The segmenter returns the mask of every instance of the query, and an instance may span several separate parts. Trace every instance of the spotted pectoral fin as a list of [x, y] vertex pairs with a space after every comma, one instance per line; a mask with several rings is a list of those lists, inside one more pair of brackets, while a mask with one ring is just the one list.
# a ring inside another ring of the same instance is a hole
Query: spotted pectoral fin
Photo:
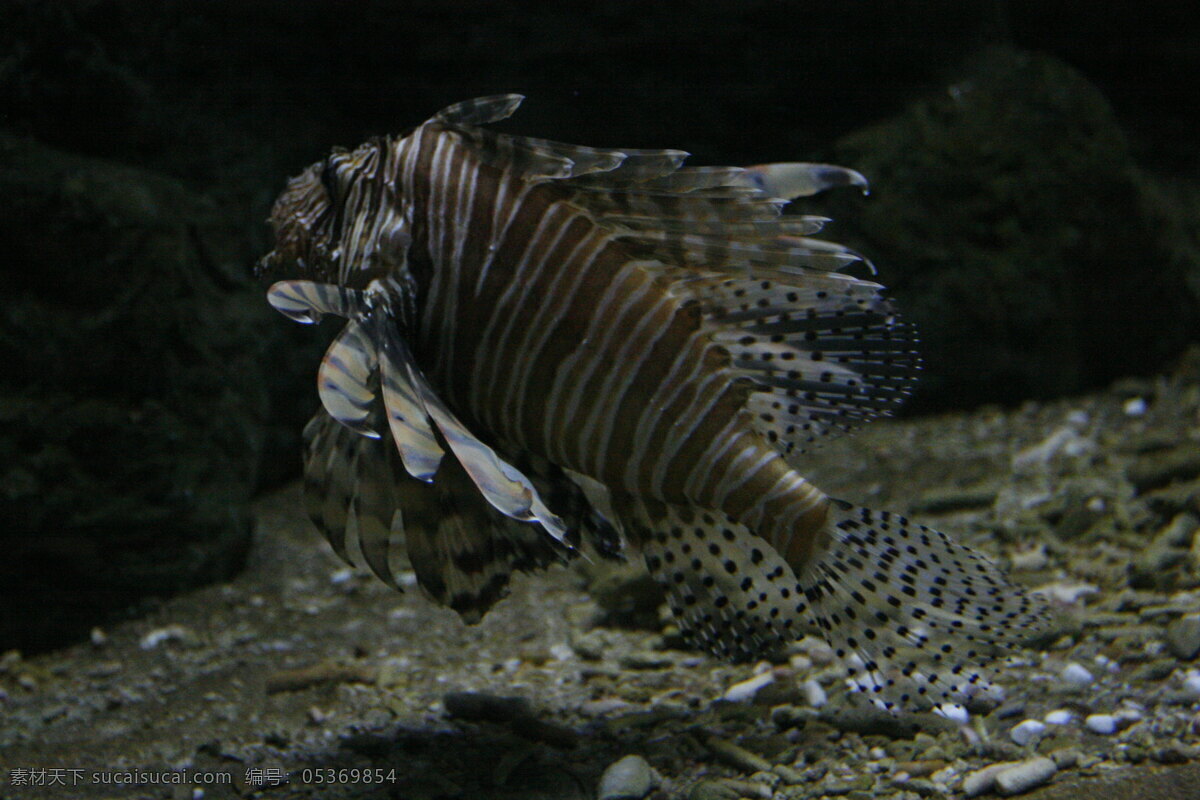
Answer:
[[720, 657], [741, 661], [769, 657], [802, 633], [802, 596], [792, 569], [769, 543], [726, 515], [705, 510], [622, 498], [619, 502], [625, 513], [624, 526], [641, 551], [651, 574], [668, 594], [669, 603], [681, 629], [694, 643]]
[[409, 478], [400, 483], [401, 510], [400, 517], [410, 561], [420, 586], [435, 601], [454, 609], [468, 623], [477, 622], [492, 605], [506, 594], [511, 572], [538, 569], [565, 558], [572, 552], [544, 535], [537, 527], [508, 518], [484, 501], [471, 478], [455, 459], [445, 459], [432, 485]]

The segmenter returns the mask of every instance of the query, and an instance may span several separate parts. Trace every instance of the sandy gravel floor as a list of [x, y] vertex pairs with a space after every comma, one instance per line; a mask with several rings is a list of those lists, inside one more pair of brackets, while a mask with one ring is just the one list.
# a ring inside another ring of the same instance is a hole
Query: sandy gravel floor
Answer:
[[558, 568], [518, 583], [512, 596], [473, 628], [412, 592], [397, 594], [336, 560], [303, 517], [296, 487], [262, 500], [251, 564], [238, 580], [172, 599], [142, 618], [93, 634], [93, 642], [28, 659], [14, 652], [0, 656], [0, 796], [7, 798], [565, 798], [953, 798], [1017, 793], [1030, 798], [1200, 798], [1200, 350], [1174, 377], [1127, 381], [1089, 398], [878, 425], [814, 453], [810, 478], [831, 493], [877, 508], [905, 511], [1011, 563], [1017, 580], [1043, 590], [1057, 608], [1054, 630], [1002, 666], [1006, 698], [992, 710], [956, 722], [932, 714], [878, 715], [847, 695], [824, 647], [805, 639], [779, 664], [726, 666], [685, 648], [637, 569]]

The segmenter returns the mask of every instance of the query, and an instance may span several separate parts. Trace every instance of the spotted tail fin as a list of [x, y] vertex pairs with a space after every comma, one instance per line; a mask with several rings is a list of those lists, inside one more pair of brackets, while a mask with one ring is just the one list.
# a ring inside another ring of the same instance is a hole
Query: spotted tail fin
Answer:
[[1046, 621], [1045, 605], [1008, 580], [995, 562], [943, 534], [897, 514], [872, 510], [833, 500], [826, 528], [830, 541], [801, 573], [809, 613], [848, 668], [850, 683], [879, 705], [909, 707], [956, 702], [992, 691], [981, 664], [1033, 635]]
[[769, 542], [725, 514], [675, 506], [639, 504], [628, 523], [652, 573], [663, 586], [682, 629], [695, 643], [721, 657], [743, 660], [768, 656], [807, 631], [818, 630], [846, 666], [850, 685], [884, 708], [920, 708], [990, 694], [984, 663], [1036, 632], [1046, 617], [1041, 603], [1010, 582], [993, 562], [943, 534], [897, 515], [831, 501], [816, 552], [796, 571]]

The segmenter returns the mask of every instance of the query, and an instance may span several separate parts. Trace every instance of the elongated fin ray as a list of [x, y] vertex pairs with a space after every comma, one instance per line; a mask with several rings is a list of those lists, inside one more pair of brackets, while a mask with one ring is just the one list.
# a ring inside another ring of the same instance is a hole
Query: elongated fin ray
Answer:
[[609, 215], [604, 218], [607, 224], [625, 227], [635, 231], [648, 230], [684, 235], [718, 236], [733, 240], [751, 242], [771, 241], [783, 236], [806, 236], [821, 231], [830, 218], [815, 216], [783, 216], [739, 222], [735, 221], [717, 221], [684, 217], [678, 218], [631, 215]]
[[404, 466], [410, 475], [422, 481], [431, 481], [442, 461], [444, 450], [437, 439], [418, 389], [413, 384], [410, 368], [414, 360], [401, 338], [384, 335], [381, 360], [380, 381], [388, 425]]
[[500, 121], [511, 116], [525, 99], [521, 94], [503, 94], [477, 98], [456, 103], [444, 108], [435, 115], [435, 119], [457, 125], [480, 125]]
[[269, 288], [267, 296], [271, 305], [290, 319], [305, 324], [317, 323], [326, 313], [350, 319], [362, 309], [362, 292], [337, 285], [301, 280], [278, 281]]
[[830, 164], [810, 163], [777, 163], [747, 167], [738, 178], [741, 182], [770, 196], [789, 199], [813, 195], [828, 189], [845, 186], [859, 186], [865, 193], [869, 188], [868, 181], [862, 174], [854, 170]]
[[318, 372], [318, 388], [320, 397], [327, 412], [344, 425], [361, 434], [375, 438], [380, 435], [367, 423], [376, 397], [375, 384], [378, 365], [378, 352], [371, 336], [361, 323], [350, 320], [326, 351]]

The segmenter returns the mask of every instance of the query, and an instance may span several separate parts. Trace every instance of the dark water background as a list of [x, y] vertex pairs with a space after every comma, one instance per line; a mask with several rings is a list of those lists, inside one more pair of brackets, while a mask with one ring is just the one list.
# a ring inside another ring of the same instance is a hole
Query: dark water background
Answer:
[[0, 227], [6, 287], [0, 317], [0, 649], [41, 650], [83, 636], [92, 625], [158, 597], [229, 576], [240, 568], [250, 537], [249, 499], [298, 475], [298, 433], [317, 402], [312, 384], [319, 342], [270, 313], [249, 268], [270, 247], [263, 219], [285, 179], [330, 150], [413, 126], [448, 102], [515, 90], [529, 98], [506, 130], [594, 145], [687, 148], [701, 164], [823, 159], [858, 168], [874, 181], [872, 197], [833, 196], [815, 205], [837, 219], [830, 236], [865, 251], [923, 334], [928, 375], [912, 407], [917, 412], [1060, 396], [1167, 369], [1200, 328], [1199, 153], [1195, 135], [1200, 26], [1162, 3], [966, 2], [666, 2], [662, 3], [316, 2], [94, 0], [86, 2], [0, 2]]

